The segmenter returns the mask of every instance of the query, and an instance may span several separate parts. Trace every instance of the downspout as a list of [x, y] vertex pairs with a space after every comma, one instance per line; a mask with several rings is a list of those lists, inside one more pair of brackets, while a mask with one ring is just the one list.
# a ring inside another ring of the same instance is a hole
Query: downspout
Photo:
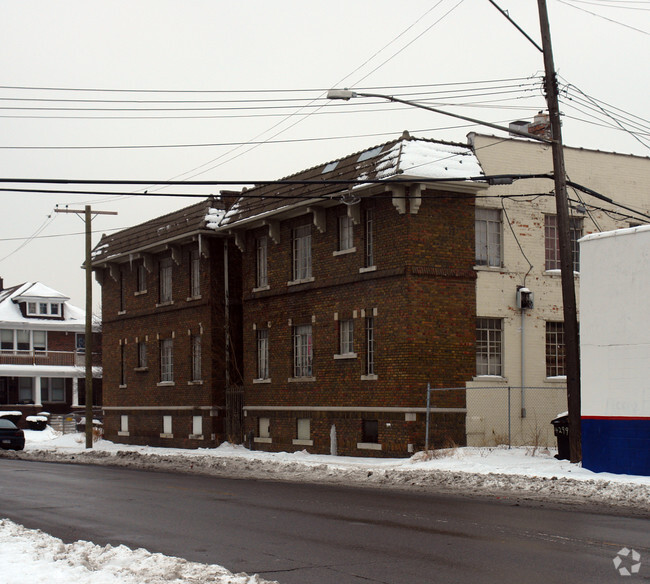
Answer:
[[224, 283], [224, 309], [225, 355], [225, 385], [227, 391], [230, 384], [230, 340], [229, 295], [229, 279], [228, 264], [229, 246], [228, 239], [224, 237], [224, 243], [223, 247], [224, 251], [223, 261]]

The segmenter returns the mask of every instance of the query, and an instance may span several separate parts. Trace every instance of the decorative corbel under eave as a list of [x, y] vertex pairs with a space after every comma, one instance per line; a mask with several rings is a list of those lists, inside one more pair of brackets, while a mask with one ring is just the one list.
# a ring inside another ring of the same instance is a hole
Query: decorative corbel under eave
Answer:
[[105, 274], [105, 270], [101, 268], [97, 268], [93, 270], [94, 272], [95, 278], [97, 282], [100, 286], [103, 286]]
[[149, 274], [153, 271], [154, 267], [154, 260], [152, 255], [148, 253], [143, 253], [141, 254], [143, 261], [143, 265]]
[[406, 214], [406, 189], [404, 185], [400, 184], [395, 184], [390, 186], [386, 186], [385, 189], [387, 191], [392, 191], [392, 202], [394, 206], [398, 211], [399, 214]]
[[355, 204], [346, 205], [347, 209], [347, 216], [351, 218], [354, 225], [359, 225], [361, 220], [360, 206], [359, 202], [353, 203]]
[[181, 253], [181, 249], [177, 246], [171, 245], [167, 245], [170, 250], [172, 259], [176, 265], [180, 265], [182, 260]]
[[422, 201], [422, 183], [417, 183], [412, 185], [411, 184], [409, 195], [409, 212], [412, 214], [417, 214], [421, 205]]
[[119, 280], [119, 273], [120, 271], [118, 266], [114, 263], [108, 263], [107, 265], [109, 273], [109, 276], [117, 283]]
[[234, 237], [237, 248], [243, 253], [245, 252], [245, 232], [239, 231], [234, 231], [232, 230], [228, 232]]
[[326, 210], [321, 207], [313, 207], [309, 206], [311, 207], [307, 207], [307, 211], [312, 213], [313, 217], [313, 223], [320, 233], [326, 233]]
[[280, 234], [280, 224], [278, 220], [265, 220], [264, 223], [269, 229], [269, 236], [275, 244], [279, 244], [281, 239]]

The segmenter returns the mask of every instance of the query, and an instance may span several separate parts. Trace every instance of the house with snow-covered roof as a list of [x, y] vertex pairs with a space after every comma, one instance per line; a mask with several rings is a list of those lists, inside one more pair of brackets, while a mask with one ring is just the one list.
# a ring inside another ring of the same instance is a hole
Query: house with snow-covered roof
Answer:
[[[0, 411], [20, 411], [25, 417], [46, 411], [52, 414], [70, 414], [77, 409], [81, 412], [85, 407], [85, 312], [71, 304], [68, 296], [39, 282], [29, 282], [4, 288], [4, 281], [0, 277]], [[99, 353], [93, 358], [94, 372], [94, 401], [96, 405], [101, 405], [101, 360]], [[99, 332], [95, 346], [100, 347]]]

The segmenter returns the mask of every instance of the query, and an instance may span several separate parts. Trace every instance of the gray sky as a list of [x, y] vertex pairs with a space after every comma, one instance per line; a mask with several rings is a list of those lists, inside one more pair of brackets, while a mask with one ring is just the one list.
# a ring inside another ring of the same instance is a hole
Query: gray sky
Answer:
[[[327, 102], [323, 98], [327, 87], [348, 87], [423, 101], [437, 108], [499, 124], [531, 117], [546, 106], [540, 88], [543, 62], [541, 53], [486, 0], [324, 1], [263, 0], [232, 2], [213, 0], [20, 0], [0, 0], [0, 178], [59, 178], [155, 180], [188, 179], [247, 181], [275, 179], [393, 138], [406, 129], [418, 136], [465, 143], [468, 131], [492, 132], [438, 114], [376, 101]], [[650, 156], [649, 112], [650, 1], [591, 0], [548, 0], [554, 55], [561, 82], [564, 141], [567, 145]], [[35, 279], [71, 296], [74, 303], [84, 307], [83, 222], [73, 215], [53, 214], [54, 205], [117, 211], [118, 216], [97, 216], [93, 222], [93, 245], [103, 232], [129, 226], [195, 202], [188, 198], [15, 193], [0, 191], [0, 273], [7, 286]], [[539, 44], [537, 1], [498, 0], [498, 4]], [[638, 140], [615, 126], [591, 99], [625, 123], [645, 127]], [[148, 193], [216, 193], [223, 188], [148, 187]], [[97, 146], [167, 146], [151, 148], [101, 148]], [[96, 185], [83, 190], [110, 190]], [[263, 145], [245, 144], [249, 141], [266, 141]], [[123, 192], [139, 191], [128, 185]]]

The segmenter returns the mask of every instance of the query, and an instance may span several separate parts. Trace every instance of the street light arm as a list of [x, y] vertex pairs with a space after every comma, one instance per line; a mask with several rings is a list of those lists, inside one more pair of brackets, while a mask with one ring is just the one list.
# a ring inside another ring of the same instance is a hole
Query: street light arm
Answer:
[[497, 130], [506, 132], [548, 144], [552, 144], [552, 140], [513, 128], [509, 128], [481, 120], [462, 115], [444, 111], [436, 108], [411, 101], [398, 98], [390, 95], [360, 92], [346, 89], [330, 89], [327, 95], [327, 99], [336, 99], [348, 101], [352, 98], [359, 97], [370, 97], [382, 99], [418, 108], [470, 122], [475, 124], [492, 128]]

